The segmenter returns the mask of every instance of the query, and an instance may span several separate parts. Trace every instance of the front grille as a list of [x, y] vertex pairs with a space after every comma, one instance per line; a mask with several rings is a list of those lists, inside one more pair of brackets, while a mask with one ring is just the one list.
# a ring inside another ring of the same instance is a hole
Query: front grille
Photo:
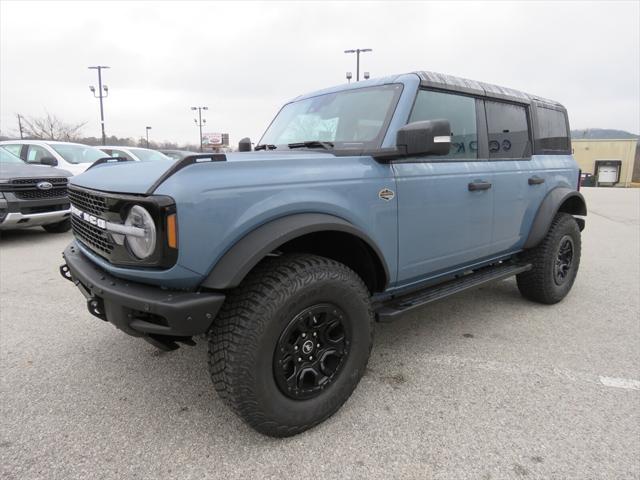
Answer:
[[67, 196], [67, 189], [64, 187], [60, 188], [56, 188], [49, 190], [21, 190], [13, 192], [15, 196], [19, 199], [26, 200], [47, 199], [56, 198], [62, 198]]
[[[9, 182], [0, 185], [0, 190], [4, 192], [12, 192], [18, 199], [25, 200], [33, 200], [59, 198], [63, 198], [67, 196], [67, 177], [53, 177], [51, 178], [17, 178], [9, 180]], [[51, 184], [53, 188], [46, 190], [39, 189], [37, 185], [42, 182], [47, 182]]]
[[75, 235], [78, 238], [84, 243], [103, 254], [110, 255], [114, 249], [114, 245], [105, 231], [80, 219], [76, 216], [72, 214], [71, 217], [72, 228]]
[[[95, 226], [72, 213], [71, 217], [72, 228], [75, 236], [88, 246], [98, 253], [108, 257], [113, 251], [115, 246], [109, 234], [104, 230]], [[107, 203], [107, 197], [100, 194], [78, 189], [71, 187], [68, 192], [70, 201], [73, 206], [89, 214], [104, 218], [108, 210]]]
[[14, 185], [35, 185], [41, 182], [48, 182], [55, 186], [61, 185], [66, 186], [67, 184], [67, 177], [53, 177], [51, 178], [22, 178], [14, 179], [10, 180], [9, 184]]
[[101, 195], [87, 192], [88, 191], [74, 189], [72, 188], [68, 192], [71, 203], [82, 211], [98, 216], [103, 216], [107, 209], [106, 197]]

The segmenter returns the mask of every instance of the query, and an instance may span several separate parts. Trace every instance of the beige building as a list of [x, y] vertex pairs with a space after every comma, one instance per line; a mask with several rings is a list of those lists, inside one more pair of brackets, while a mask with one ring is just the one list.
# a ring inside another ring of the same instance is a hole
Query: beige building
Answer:
[[[613, 140], [605, 139], [601, 140], [595, 139], [572, 139], [572, 152], [583, 173], [590, 173], [596, 176], [595, 180], [601, 185], [628, 187], [640, 171], [640, 160], [637, 160], [637, 139], [627, 139]], [[634, 176], [634, 164], [636, 168], [636, 173]]]

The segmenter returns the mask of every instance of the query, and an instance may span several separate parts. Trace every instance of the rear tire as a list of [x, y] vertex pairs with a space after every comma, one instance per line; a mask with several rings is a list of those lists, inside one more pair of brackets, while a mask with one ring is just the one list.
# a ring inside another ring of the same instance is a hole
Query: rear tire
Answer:
[[216, 319], [209, 337], [209, 365], [211, 377], [218, 394], [245, 422], [258, 431], [269, 436], [284, 437], [300, 433], [325, 420], [338, 410], [355, 389], [366, 368], [372, 344], [374, 318], [367, 289], [360, 277], [343, 264], [320, 256], [300, 254], [288, 254], [281, 257], [265, 259], [227, 299]]
[[42, 226], [45, 231], [49, 233], [65, 233], [71, 229], [71, 222], [69, 218], [60, 222], [46, 225]]
[[581, 253], [581, 239], [580, 230], [576, 221], [569, 213], [558, 213], [554, 218], [547, 234], [540, 244], [527, 252], [523, 256], [523, 260], [532, 264], [532, 269], [517, 276], [517, 285], [521, 294], [526, 298], [544, 304], [554, 304], [562, 300], [571, 289], [576, 277], [579, 268]]

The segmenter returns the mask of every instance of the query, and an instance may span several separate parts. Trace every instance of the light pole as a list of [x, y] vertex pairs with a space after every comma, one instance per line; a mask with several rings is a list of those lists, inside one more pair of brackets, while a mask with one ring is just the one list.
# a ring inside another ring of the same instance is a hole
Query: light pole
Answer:
[[346, 72], [346, 79], [347, 79], [349, 84], [350, 84], [352, 77], [352, 72]]
[[20, 137], [22, 139], [24, 138], [23, 131], [23, 129], [21, 119], [21, 115], [19, 114], [17, 114], [17, 121], [18, 119]]
[[146, 126], [146, 144], [148, 149], [149, 147], [149, 130], [153, 129], [152, 128], [151, 126]]
[[89, 69], [94, 69], [98, 71], [98, 95], [96, 95], [96, 90], [94, 86], [89, 87], [95, 98], [99, 98], [100, 102], [100, 116], [101, 122], [102, 140], [102, 144], [106, 146], [106, 139], [104, 122], [103, 99], [108, 96], [108, 86], [102, 85], [102, 81], [101, 74], [102, 69], [108, 69], [111, 67], [105, 66], [90, 66]]
[[198, 110], [198, 119], [194, 119], [194, 122], [198, 125], [199, 129], [200, 137], [200, 149], [201, 153], [203, 150], [202, 135], [202, 126], [206, 123], [206, 119], [202, 119], [202, 110], [208, 110], [208, 107], [204, 106], [199, 106], [197, 107], [191, 107], [192, 112], [193, 111]]
[[354, 49], [346, 50], [343, 52], [347, 54], [356, 53], [357, 61], [356, 77], [356, 81], [359, 81], [360, 63], [360, 54], [363, 53], [370, 52], [373, 50], [371, 49], [368, 48], [364, 49]]

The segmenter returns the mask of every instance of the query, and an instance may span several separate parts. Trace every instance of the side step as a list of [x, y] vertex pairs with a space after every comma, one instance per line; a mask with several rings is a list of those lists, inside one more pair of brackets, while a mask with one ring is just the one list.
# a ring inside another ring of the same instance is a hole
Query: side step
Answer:
[[393, 298], [384, 303], [380, 304], [376, 311], [378, 322], [388, 322], [393, 320], [398, 316], [427, 304], [469, 289], [475, 288], [490, 282], [502, 280], [517, 274], [527, 271], [532, 268], [531, 264], [500, 264], [493, 266], [485, 267], [460, 277], [405, 295]]

